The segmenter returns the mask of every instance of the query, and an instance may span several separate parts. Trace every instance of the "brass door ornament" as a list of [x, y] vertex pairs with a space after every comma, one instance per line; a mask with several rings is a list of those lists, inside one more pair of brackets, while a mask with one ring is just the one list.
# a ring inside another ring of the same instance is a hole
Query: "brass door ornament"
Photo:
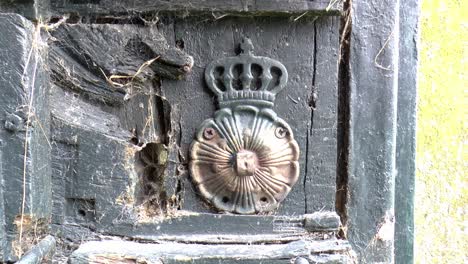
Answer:
[[202, 196], [212, 203], [218, 210], [242, 214], [252, 214], [272, 211], [277, 208], [297, 181], [299, 174], [299, 148], [289, 125], [272, 110], [276, 94], [285, 87], [288, 77], [287, 71], [283, 64], [270, 58], [253, 55], [253, 46], [250, 39], [244, 38], [241, 44], [241, 52], [238, 56], [218, 59], [210, 63], [205, 70], [205, 79], [208, 86], [216, 95], [219, 103], [219, 110], [215, 112], [214, 117], [203, 122], [190, 148], [190, 170], [192, 178]]

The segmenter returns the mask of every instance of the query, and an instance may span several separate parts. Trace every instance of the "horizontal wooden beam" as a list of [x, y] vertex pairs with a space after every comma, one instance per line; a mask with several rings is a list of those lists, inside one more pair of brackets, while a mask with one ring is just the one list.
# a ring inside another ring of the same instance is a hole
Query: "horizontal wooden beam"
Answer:
[[296, 216], [274, 216], [270, 215], [262, 216], [230, 215], [206, 214], [184, 215], [178, 216], [176, 221], [173, 219], [165, 220], [156, 223], [152, 222], [145, 223], [141, 223], [136, 226], [131, 222], [123, 222], [117, 223], [111, 226], [105, 225], [101, 226], [97, 226], [97, 230], [106, 234], [137, 238], [150, 241], [160, 240], [196, 243], [243, 243], [247, 242], [254, 243], [267, 243], [273, 241], [289, 241], [296, 240], [300, 237], [310, 236], [322, 234], [322, 235], [339, 231], [340, 223], [338, 215], [334, 212], [314, 212], [316, 213]]
[[[179, 12], [185, 15], [192, 13], [212, 13], [217, 16], [228, 15], [279, 15], [283, 14], [312, 15], [339, 15], [342, 9], [342, 0], [229, 0], [225, 1], [213, 0], [174, 0], [170, 1], [164, 0], [138, 0], [132, 1], [116, 0], [103, 0], [99, 1], [93, 0], [74, 1], [68, 0], [50, 0], [50, 9], [54, 16], [73, 13], [80, 15], [110, 15], [161, 12]], [[214, 14], [215, 13], [224, 13], [222, 14]]]
[[110, 241], [97, 241], [87, 242], [81, 245], [69, 258], [69, 263], [74, 264], [101, 263], [120, 263], [131, 261], [149, 263], [222, 263], [289, 263], [297, 258], [308, 260], [306, 263], [320, 263], [352, 263], [352, 257], [350, 253], [351, 246], [344, 240], [330, 239], [326, 240], [316, 241], [301, 240], [285, 244], [255, 245], [242, 244], [228, 245], [185, 244], [177, 243], [162, 243], [158, 244], [140, 243], [129, 241], [116, 240]]

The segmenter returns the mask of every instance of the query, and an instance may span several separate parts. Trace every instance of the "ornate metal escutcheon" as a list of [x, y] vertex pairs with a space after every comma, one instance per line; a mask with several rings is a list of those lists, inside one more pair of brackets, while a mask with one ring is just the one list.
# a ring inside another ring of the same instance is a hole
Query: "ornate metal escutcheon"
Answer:
[[212, 203], [218, 210], [242, 214], [264, 213], [276, 209], [285, 198], [299, 177], [299, 148], [289, 125], [274, 112], [273, 107], [276, 94], [285, 87], [288, 77], [287, 71], [284, 65], [274, 59], [253, 55], [253, 46], [250, 39], [244, 38], [241, 44], [241, 52], [238, 56], [218, 59], [210, 63], [205, 70], [205, 79], [209, 88], [216, 94], [220, 109], [214, 113], [214, 117], [203, 122], [190, 148], [190, 170], [192, 178], [202, 196]]

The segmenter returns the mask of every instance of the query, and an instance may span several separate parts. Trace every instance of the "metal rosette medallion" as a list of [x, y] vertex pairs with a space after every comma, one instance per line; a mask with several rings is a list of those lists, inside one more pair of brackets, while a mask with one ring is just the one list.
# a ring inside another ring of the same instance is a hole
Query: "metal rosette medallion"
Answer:
[[286, 86], [288, 74], [285, 67], [279, 62], [270, 58], [252, 55], [253, 45], [249, 39], [244, 39], [241, 47], [242, 53], [238, 56], [219, 59], [209, 64], [205, 71], [205, 78], [208, 86], [217, 96], [220, 109], [214, 113], [214, 117], [203, 122], [190, 149], [190, 171], [192, 180], [203, 197], [219, 210], [239, 214], [265, 213], [275, 210], [285, 198], [299, 177], [299, 148], [289, 125], [272, 110], [276, 94]]

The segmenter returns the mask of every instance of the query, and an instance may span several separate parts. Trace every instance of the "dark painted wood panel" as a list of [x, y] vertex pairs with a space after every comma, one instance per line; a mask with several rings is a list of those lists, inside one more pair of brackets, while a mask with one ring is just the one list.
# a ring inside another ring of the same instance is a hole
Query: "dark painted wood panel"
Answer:
[[96, 261], [111, 262], [116, 262], [124, 260], [141, 259], [151, 263], [231, 263], [235, 260], [239, 263], [252, 263], [252, 260], [259, 261], [255, 263], [289, 263], [298, 257], [320, 260], [320, 254], [324, 252], [330, 252], [337, 251], [344, 254], [336, 254], [335, 262], [327, 261], [327, 258], [322, 258], [322, 262], [317, 263], [351, 263], [351, 257], [345, 257], [346, 252], [350, 250], [349, 244], [344, 241], [333, 239], [317, 241], [300, 240], [285, 244], [269, 245], [242, 245], [238, 244], [230, 245], [214, 245], [167, 243], [161, 244], [139, 244], [135, 242], [127, 241], [96, 241], [83, 244], [78, 250], [74, 252], [70, 258], [70, 264], [79, 264], [92, 263]]
[[[94, 163], [92, 152], [100, 143], [95, 139], [82, 136], [84, 130], [93, 130], [96, 137], [100, 134], [126, 141], [141, 144], [154, 142], [164, 144], [168, 152], [168, 161], [164, 171], [163, 189], [166, 197], [171, 199], [173, 208], [198, 212], [216, 212], [198, 196], [187, 172], [188, 149], [200, 124], [206, 119], [212, 117], [217, 105], [214, 95], [207, 89], [204, 78], [206, 64], [218, 58], [236, 55], [242, 37], [250, 37], [255, 46], [255, 55], [270, 57], [284, 63], [289, 73], [289, 82], [285, 89], [278, 95], [274, 111], [290, 125], [301, 149], [300, 160], [300, 178], [276, 214], [303, 214], [306, 210], [306, 197], [311, 211], [318, 210], [333, 210], [336, 157], [336, 70], [337, 56], [336, 51], [338, 35], [336, 19], [326, 17], [318, 20], [312, 17], [303, 17], [295, 21], [284, 18], [228, 18], [216, 19], [199, 16], [183, 18], [165, 17], [158, 25], [146, 29], [123, 25], [69, 25], [53, 34], [58, 40], [54, 42], [51, 56], [55, 83], [59, 86], [53, 89], [55, 116], [63, 116], [61, 120], [77, 129], [76, 135], [81, 138], [77, 159], [79, 163], [76, 170], [82, 174], [69, 191], [71, 198], [94, 200], [90, 192], [102, 190], [87, 187], [94, 179], [92, 170], [87, 173], [84, 169], [90, 165], [113, 170], [113, 164]], [[192, 54], [194, 63], [189, 74], [171, 81], [171, 74], [161, 73], [157, 65], [145, 69], [146, 75], [135, 77], [135, 86], [111, 87], [105, 77], [112, 74], [128, 76], [137, 71], [149, 55], [134, 53], [137, 47], [127, 44], [134, 34], [144, 45], [150, 45], [153, 56], [163, 54], [162, 67], [172, 67], [175, 73], [190, 60], [187, 54]], [[104, 38], [110, 31], [120, 35], [127, 31], [131, 36], [112, 36], [119, 43], [129, 48], [124, 50], [114, 43], [104, 49], [123, 53], [119, 59], [108, 61], [106, 55], [97, 55], [96, 44], [91, 40]], [[173, 48], [179, 63], [174, 65], [169, 62], [174, 58], [167, 55]], [[116, 97], [109, 101], [118, 90], [125, 92], [125, 98]], [[104, 153], [100, 160], [116, 157], [115, 153]], [[85, 77], [89, 81], [83, 81], [78, 78], [91, 73], [93, 77]], [[307, 198], [305, 192], [311, 188], [317, 188]], [[129, 67], [124, 66], [127, 59], [135, 59]], [[139, 181], [132, 190], [136, 191], [142, 188]], [[120, 178], [128, 177], [128, 170], [121, 173]], [[68, 79], [77, 81], [72, 85], [63, 81]], [[307, 167], [307, 163], [316, 161], [315, 167]], [[100, 77], [98, 69], [107, 74]], [[311, 106], [311, 98], [315, 97], [316, 102]], [[145, 34], [145, 38], [138, 38], [137, 34]], [[114, 178], [110, 178], [106, 181], [113, 184]], [[163, 41], [152, 45], [158, 38]], [[162, 74], [167, 78], [159, 78], [157, 74]], [[95, 78], [98, 85], [91, 85]], [[83, 43], [75, 44], [79, 38]], [[74, 68], [76, 63], [82, 66]]]
[[305, 191], [307, 200], [307, 212], [312, 212], [322, 210], [335, 210], [337, 157], [337, 138], [338, 120], [337, 116], [338, 106], [338, 71], [339, 49], [339, 30], [340, 22], [339, 18], [329, 17], [320, 17], [315, 22], [315, 50], [316, 58], [314, 63], [315, 67], [312, 95], [308, 102], [313, 110], [312, 118], [309, 128], [307, 142], [308, 157], [306, 165]]
[[400, 18], [399, 63], [398, 92], [398, 102], [396, 152], [396, 171], [397, 169], [395, 189], [395, 264], [410, 264], [414, 263], [414, 206], [415, 182], [416, 128], [416, 120], [417, 110], [416, 106], [417, 96], [417, 76], [418, 54], [417, 45], [420, 1], [415, 0], [400, 2], [400, 8], [399, 12]]
[[[308, 99], [311, 95], [314, 69], [314, 18], [306, 17], [297, 21], [290, 21], [286, 19], [264, 18], [224, 18], [219, 20], [196, 18], [183, 19], [175, 21], [175, 40], [184, 43], [184, 51], [194, 55], [194, 63], [193, 71], [186, 81], [179, 82], [169, 81], [164, 81], [162, 86], [169, 103], [178, 107], [179, 118], [182, 132], [180, 146], [181, 152], [184, 156], [182, 160], [187, 161], [186, 153], [198, 126], [203, 120], [211, 117], [214, 112], [215, 98], [206, 87], [203, 75], [205, 66], [211, 61], [223, 57], [234, 56], [242, 37], [246, 36], [252, 39], [255, 47], [255, 54], [276, 59], [285, 64], [290, 76], [287, 87], [278, 95], [274, 109], [292, 128], [296, 139], [300, 146], [305, 146], [308, 128], [311, 118], [311, 109], [308, 104]], [[301, 177], [291, 193], [280, 208], [279, 213], [305, 213], [305, 196], [303, 186], [305, 172], [306, 148], [302, 148], [301, 153]], [[187, 196], [183, 208], [190, 209], [199, 204], [191, 189], [186, 189]]]
[[304, 189], [305, 165], [308, 158], [306, 146], [307, 128], [310, 123], [312, 111], [308, 104], [308, 99], [311, 95], [313, 79], [315, 53], [314, 52], [314, 18], [310, 17], [306, 17], [295, 21], [284, 19], [266, 18], [244, 19], [236, 26], [236, 42], [240, 41], [242, 36], [247, 36], [251, 38], [255, 46], [256, 54], [273, 58], [283, 63], [288, 71], [289, 76], [287, 85], [276, 97], [275, 105], [273, 109], [277, 114], [291, 126], [295, 138], [300, 148], [300, 155], [299, 159], [300, 169], [300, 175], [296, 184], [281, 205], [277, 214], [300, 214], [305, 212], [305, 196]]
[[[187, 170], [189, 147], [193, 140], [197, 129], [205, 119], [212, 117], [215, 110], [215, 98], [205, 85], [204, 76], [205, 67], [212, 59], [226, 56], [234, 53], [233, 38], [230, 20], [220, 21], [197, 17], [188, 17], [184, 19], [178, 19], [169, 22], [173, 32], [167, 32], [167, 38], [181, 44], [185, 53], [192, 54], [194, 63], [192, 70], [183, 80], [176, 81], [163, 79], [161, 83], [161, 87], [163, 94], [173, 108], [171, 120], [175, 142], [171, 142], [170, 151], [177, 153], [177, 160], [185, 169], [180, 175], [184, 190], [183, 189], [181, 209], [202, 212], [212, 211], [209, 205], [204, 203], [196, 193]], [[168, 171], [169, 174], [175, 174], [177, 171]]]
[[17, 14], [0, 14], [0, 73], [0, 85], [2, 94], [0, 98], [0, 186], [1, 190], [0, 201], [1, 205], [0, 224], [2, 255], [0, 261], [11, 262], [16, 261], [18, 252], [24, 252], [27, 248], [28, 241], [32, 241], [34, 235], [32, 231], [35, 224], [39, 235], [47, 230], [47, 223], [51, 208], [50, 147], [48, 143], [49, 131], [49, 115], [47, 85], [48, 77], [45, 71], [43, 47], [39, 45], [43, 40], [39, 34], [35, 34], [36, 30], [33, 23]]
[[[360, 262], [365, 263], [392, 263], [394, 259], [394, 204], [397, 110], [398, 72], [398, 17], [399, 9], [398, 2], [390, 0], [360, 0], [352, 2], [352, 28], [350, 40], [350, 55], [349, 60], [350, 68], [349, 97], [350, 111], [349, 120], [350, 130], [349, 134], [348, 177], [349, 202], [347, 206], [348, 220], [348, 238], [358, 253]], [[378, 22], [368, 19], [378, 17]]]
[[78, 13], [82, 15], [91, 14], [120, 14], [142, 12], [174, 11], [183, 13], [200, 12], [218, 12], [227, 13], [232, 15], [253, 13], [257, 15], [290, 14], [301, 14], [305, 13], [327, 15], [338, 15], [342, 8], [341, 1], [317, 0], [312, 1], [302, 0], [230, 0], [226, 1], [208, 0], [193, 0], [189, 1], [181, 0], [170, 1], [158, 0], [115, 1], [111, 0], [83, 0], [79, 1], [61, 0], [50, 0], [51, 12], [56, 15], [71, 13]]
[[325, 236], [329, 236], [338, 230], [340, 223], [337, 214], [333, 212], [318, 212], [311, 214], [296, 216], [258, 216], [254, 215], [250, 216], [210, 214], [193, 214], [180, 212], [175, 219], [168, 218], [166, 219], [151, 219], [145, 222], [138, 222], [121, 219], [117, 219], [112, 228], [104, 226], [100, 227], [102, 231], [117, 235], [134, 237], [140, 239], [151, 241], [178, 241], [188, 243], [228, 244], [237, 243], [254, 243], [254, 244], [296, 240], [300, 237], [309, 236], [321, 239]]

